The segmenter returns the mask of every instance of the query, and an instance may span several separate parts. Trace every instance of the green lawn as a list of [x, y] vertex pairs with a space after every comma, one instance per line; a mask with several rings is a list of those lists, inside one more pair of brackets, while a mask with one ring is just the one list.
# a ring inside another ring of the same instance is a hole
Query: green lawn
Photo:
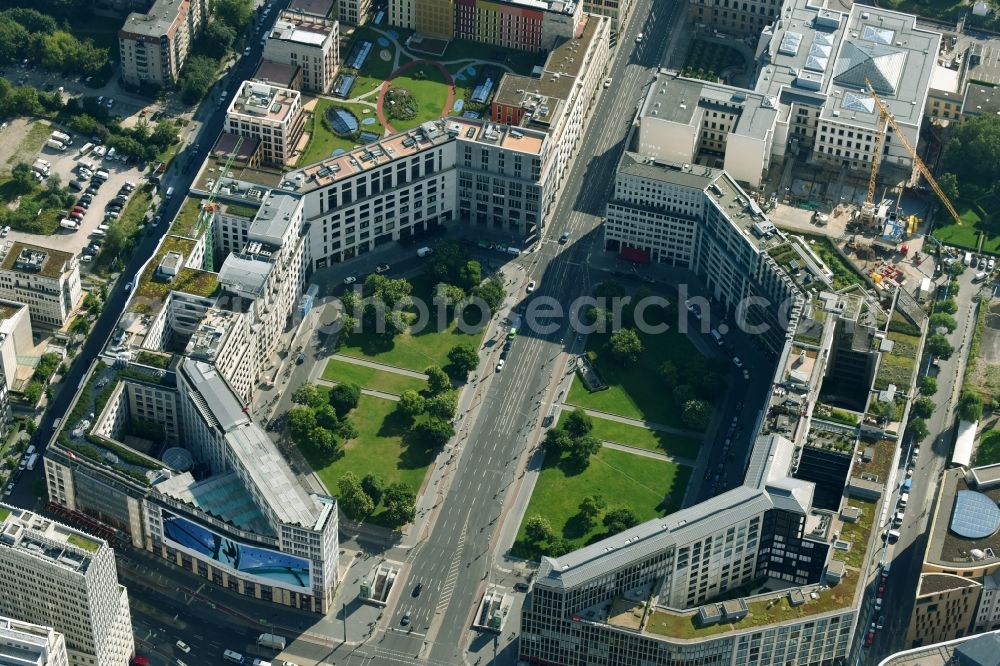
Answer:
[[[352, 37], [351, 44], [342, 53], [345, 58], [350, 54], [353, 44], [359, 40], [365, 40], [373, 42], [373, 47], [362, 68], [358, 71], [356, 80], [350, 92], [350, 97], [356, 97], [376, 89], [381, 85], [392, 71], [395, 54], [395, 47], [392, 43], [387, 47], [381, 47], [378, 43], [379, 34], [369, 27], [361, 27], [356, 29]], [[380, 57], [383, 49], [389, 51], [390, 59], [384, 60]]]
[[331, 156], [334, 150], [341, 149], [347, 151], [360, 144], [357, 136], [351, 138], [338, 136], [331, 131], [329, 124], [322, 121], [330, 107], [342, 107], [351, 111], [359, 121], [359, 134], [363, 131], [372, 132], [380, 135], [384, 134], [384, 128], [381, 123], [376, 120], [375, 124], [367, 125], [361, 123], [362, 119], [376, 117], [374, 108], [365, 105], [345, 103], [323, 98], [317, 100], [312, 117], [308, 122], [308, 130], [310, 134], [310, 140], [298, 163], [303, 165], [312, 163], [322, 160]]
[[451, 40], [440, 62], [447, 62], [461, 60], [488, 60], [508, 67], [516, 73], [526, 75], [530, 74], [534, 66], [543, 64], [544, 58], [543, 54], [525, 52], [493, 46], [488, 44], [463, 40]]
[[[326, 464], [310, 459], [310, 463], [331, 493], [337, 495], [337, 483], [341, 476], [351, 470], [361, 479], [369, 472], [375, 473], [387, 483], [403, 482], [415, 492], [419, 491], [428, 468], [434, 457], [434, 451], [405, 445], [404, 436], [410, 428], [408, 420], [394, 413], [396, 402], [362, 394], [358, 407], [348, 416], [358, 429], [360, 436], [343, 444], [343, 455], [335, 461]], [[380, 507], [370, 519], [378, 522]]]
[[671, 330], [658, 335], [643, 333], [639, 334], [645, 350], [637, 363], [625, 367], [612, 359], [605, 346], [611, 334], [592, 333], [587, 339], [587, 354], [609, 389], [592, 393], [588, 392], [579, 379], [573, 381], [567, 403], [631, 418], [649, 421], [675, 427], [685, 427], [681, 420], [681, 405], [677, 405], [667, 395], [655, 371], [665, 360], [673, 360], [680, 368], [685, 359], [698, 352], [683, 334]]
[[[700, 440], [648, 429], [597, 417], [593, 417], [594, 428], [592, 434], [602, 440], [658, 452], [677, 457], [693, 459], [697, 457], [700, 447]], [[563, 411], [560, 416], [559, 426], [569, 415], [570, 411]]]
[[426, 382], [420, 379], [339, 360], [330, 358], [322, 375], [323, 379], [334, 382], [355, 384], [361, 387], [389, 393], [400, 394], [406, 390], [423, 390], [426, 386]]
[[934, 237], [946, 244], [973, 250], [978, 250], [981, 235], [985, 237], [982, 249], [992, 253], [1000, 253], [1000, 212], [1000, 202], [996, 196], [988, 195], [974, 202], [963, 200], [956, 203], [956, 207], [964, 224], [946, 223], [947, 218], [942, 219], [933, 232]]
[[396, 131], [404, 131], [420, 125], [425, 122], [441, 117], [443, 111], [451, 111], [445, 108], [448, 97], [448, 86], [441, 72], [435, 67], [424, 64], [408, 70], [391, 81], [391, 88], [405, 88], [413, 95], [418, 107], [418, 111], [415, 117], [410, 119], [400, 119], [392, 117], [388, 108], [384, 108], [384, 112], [388, 121]]
[[[581, 473], [568, 474], [553, 457], [547, 457], [525, 514], [525, 520], [536, 513], [548, 519], [556, 534], [568, 539], [577, 548], [603, 537], [604, 526], [600, 523], [585, 531], [577, 518], [579, 502], [589, 495], [599, 494], [608, 502], [608, 508], [630, 507], [641, 522], [678, 510], [687, 487], [691, 471], [689, 467], [652, 459], [621, 451], [604, 448], [591, 458], [588, 468]], [[537, 558], [538, 553], [525, 543], [522, 523], [513, 551], [516, 556]]]
[[982, 466], [1000, 463], [1000, 430], [990, 430], [982, 434], [976, 451], [975, 462], [977, 466]]
[[[459, 330], [454, 320], [442, 330], [438, 330], [436, 316], [432, 315], [430, 323], [419, 332], [409, 331], [389, 339], [369, 331], [349, 334], [338, 349], [338, 353], [359, 358], [369, 358], [386, 364], [421, 372], [430, 365], [445, 367], [448, 363], [447, 354], [455, 345], [466, 345], [478, 349], [481, 344], [485, 328], [470, 334]], [[411, 280], [413, 287], [413, 300], [432, 303], [431, 293], [433, 286], [421, 276]], [[477, 321], [470, 315], [466, 320], [471, 327]]]

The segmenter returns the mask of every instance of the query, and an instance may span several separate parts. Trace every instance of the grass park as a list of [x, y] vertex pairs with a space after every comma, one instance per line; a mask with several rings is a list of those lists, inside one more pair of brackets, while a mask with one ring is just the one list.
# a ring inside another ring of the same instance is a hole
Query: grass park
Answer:
[[[364, 418], [350, 418], [358, 430], [359, 436], [344, 443], [342, 454], [333, 461], [316, 459], [307, 454], [307, 460], [331, 493], [336, 494], [338, 481], [346, 472], [353, 472], [360, 478], [371, 472], [381, 477], [387, 483], [403, 482], [418, 494], [428, 467], [434, 458], [434, 451], [424, 449], [417, 445], [407, 445], [405, 434], [411, 430], [412, 424], [407, 418], [395, 412], [396, 402], [368, 395], [362, 395], [358, 405], [351, 415], [361, 414]], [[378, 507], [368, 521], [377, 523], [384, 508]]]
[[[306, 121], [310, 137], [309, 141], [297, 164], [310, 164], [330, 157], [335, 150], [349, 151], [360, 144], [359, 136], [361, 132], [369, 132], [382, 136], [385, 129], [377, 119], [374, 108], [361, 104], [353, 104], [319, 97], [316, 101], [311, 118]], [[352, 136], [341, 136], [333, 131], [327, 116], [331, 109], [337, 107], [345, 108], [353, 114], [358, 121], [359, 127], [358, 132]], [[374, 124], [363, 124], [361, 121], [367, 118], [375, 119]]]
[[426, 64], [413, 67], [390, 81], [390, 95], [393, 90], [402, 89], [408, 91], [417, 108], [414, 116], [405, 118], [394, 115], [387, 98], [383, 108], [386, 117], [396, 131], [405, 131], [418, 126], [425, 122], [441, 117], [442, 113], [451, 110], [445, 108], [448, 101], [449, 87], [443, 75], [436, 67]]
[[360, 387], [398, 395], [407, 390], [423, 390], [426, 386], [426, 381], [386, 370], [382, 370], [332, 358], [328, 361], [321, 378], [330, 381], [340, 383], [356, 384]]
[[980, 251], [979, 245], [982, 239], [982, 251], [996, 254], [1000, 252], [1000, 219], [988, 212], [1000, 210], [1000, 197], [992, 194], [973, 202], [962, 200], [955, 205], [963, 224], [952, 223], [934, 227], [933, 236], [943, 243], [975, 251]]
[[[603, 448], [591, 458], [588, 467], [581, 472], [566, 469], [558, 460], [547, 458], [538, 479], [524, 518], [539, 514], [550, 522], [556, 535], [567, 538], [576, 549], [604, 537], [604, 528], [601, 522], [588, 529], [577, 517], [579, 504], [585, 497], [600, 494], [608, 503], [607, 510], [624, 507], [630, 508], [640, 522], [676, 511], [680, 506], [690, 478], [692, 468], [613, 449]], [[523, 520], [512, 553], [520, 557], [537, 558], [539, 554], [525, 539]]]
[[574, 380], [566, 402], [573, 405], [635, 419], [681, 428], [685, 427], [681, 419], [681, 406], [670, 400], [664, 400], [663, 386], [655, 371], [664, 361], [670, 360], [680, 365], [683, 360], [699, 353], [685, 335], [673, 330], [661, 334], [639, 333], [644, 350], [637, 362], [627, 365], [621, 365], [612, 358], [607, 348], [610, 333], [594, 333], [588, 336], [586, 351], [591, 362], [608, 387], [604, 391], [589, 392], [580, 380]]
[[[592, 417], [593, 427], [592, 434], [599, 439], [680, 458], [695, 459], [700, 449], [700, 441], [696, 439], [636, 426], [598, 417]], [[559, 425], [563, 425], [571, 412], [563, 411], [560, 416]]]
[[975, 462], [977, 466], [982, 466], [1000, 463], [1000, 430], [986, 430], [981, 436], [976, 451]]
[[[419, 372], [431, 365], [446, 366], [448, 362], [447, 354], [455, 345], [465, 345], [479, 349], [486, 328], [469, 333], [460, 330], [455, 319], [440, 328], [436, 317], [431, 316], [429, 322], [418, 331], [408, 330], [389, 339], [372, 331], [353, 332], [346, 336], [337, 351], [346, 356], [370, 359], [378, 362]], [[432, 303], [431, 291], [433, 287], [428, 280], [421, 276], [412, 280], [414, 300]], [[414, 310], [405, 313], [414, 323], [418, 317]], [[477, 320], [471, 314], [467, 319], [470, 326], [475, 326]]]

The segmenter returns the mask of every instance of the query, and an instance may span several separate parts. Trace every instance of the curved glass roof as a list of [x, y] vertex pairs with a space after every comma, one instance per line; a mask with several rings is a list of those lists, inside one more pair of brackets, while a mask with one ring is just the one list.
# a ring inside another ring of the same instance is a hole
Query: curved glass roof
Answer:
[[1000, 509], [990, 497], [982, 493], [969, 490], [962, 490], [957, 493], [956, 502], [950, 525], [951, 530], [958, 535], [966, 538], [977, 539], [988, 537], [994, 534], [1000, 527]]

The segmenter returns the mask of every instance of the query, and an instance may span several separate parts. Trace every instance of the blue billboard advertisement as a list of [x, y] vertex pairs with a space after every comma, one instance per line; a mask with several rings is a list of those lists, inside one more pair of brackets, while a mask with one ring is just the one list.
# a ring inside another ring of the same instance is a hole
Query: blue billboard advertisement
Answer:
[[268, 549], [251, 546], [232, 540], [187, 519], [165, 510], [161, 510], [165, 542], [170, 546], [203, 560], [238, 573], [241, 578], [249, 579], [264, 585], [279, 587], [308, 594], [312, 594], [310, 560]]

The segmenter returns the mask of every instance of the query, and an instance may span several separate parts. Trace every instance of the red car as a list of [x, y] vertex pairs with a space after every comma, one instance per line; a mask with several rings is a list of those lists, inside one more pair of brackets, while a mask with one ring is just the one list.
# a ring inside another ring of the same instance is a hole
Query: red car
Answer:
[[865, 637], [865, 646], [868, 647], [872, 646], [873, 644], [875, 632], [870, 630]]
[[884, 583], [879, 585], [877, 592], [877, 596], [878, 598], [882, 598], [884, 594], [885, 590], [885, 586]]
[[80, 212], [75, 210], [69, 213], [70, 217], [78, 220], [83, 219], [84, 215]]

